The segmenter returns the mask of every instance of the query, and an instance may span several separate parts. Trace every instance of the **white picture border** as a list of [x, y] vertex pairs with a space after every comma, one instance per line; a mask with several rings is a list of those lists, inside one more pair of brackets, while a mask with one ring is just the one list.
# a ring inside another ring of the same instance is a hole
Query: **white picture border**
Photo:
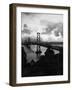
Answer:
[[[16, 10], [16, 83], [29, 83], [44, 82], [52, 82], [56, 81], [54, 82], [59, 81], [67, 81], [68, 79], [68, 10], [62, 9], [54, 9], [50, 8], [52, 9], [48, 8], [50, 9], [46, 8], [45, 9], [41, 8], [38, 8], [24, 7], [17, 7]], [[64, 49], [63, 56], [63, 75], [49, 76], [41, 76], [37, 77], [39, 76], [33, 77], [21, 77], [21, 12], [26, 12], [41, 13], [46, 13], [59, 14], [63, 14], [63, 51]]]

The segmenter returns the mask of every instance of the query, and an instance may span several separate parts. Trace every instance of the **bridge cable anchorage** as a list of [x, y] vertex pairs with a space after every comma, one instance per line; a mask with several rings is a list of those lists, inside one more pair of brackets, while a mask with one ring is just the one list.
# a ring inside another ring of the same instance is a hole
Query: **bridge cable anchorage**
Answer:
[[40, 34], [41, 33], [37, 32], [37, 48], [36, 53], [39, 57], [42, 52], [41, 51], [41, 49], [39, 43], [40, 45]]

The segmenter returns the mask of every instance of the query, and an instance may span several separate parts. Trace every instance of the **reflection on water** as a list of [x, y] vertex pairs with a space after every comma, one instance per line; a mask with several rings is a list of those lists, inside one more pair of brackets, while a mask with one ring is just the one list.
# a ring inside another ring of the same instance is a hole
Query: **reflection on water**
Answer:
[[[28, 45], [30, 46], [23, 45], [26, 55], [27, 55], [26, 60], [27, 58], [27, 63], [30, 63], [33, 59], [33, 61], [37, 62], [39, 59], [38, 55], [36, 53], [37, 49], [37, 45]], [[41, 50], [42, 53], [39, 55], [46, 55], [44, 53], [46, 52], [47, 48], [46, 47], [40, 46]], [[52, 50], [54, 51], [54, 54], [56, 54], [60, 52], [56, 50]]]
[[[41, 55], [45, 55], [44, 54], [47, 49], [46, 47], [40, 46], [42, 52]], [[37, 45], [31, 45], [31, 49], [35, 52], [37, 51]]]

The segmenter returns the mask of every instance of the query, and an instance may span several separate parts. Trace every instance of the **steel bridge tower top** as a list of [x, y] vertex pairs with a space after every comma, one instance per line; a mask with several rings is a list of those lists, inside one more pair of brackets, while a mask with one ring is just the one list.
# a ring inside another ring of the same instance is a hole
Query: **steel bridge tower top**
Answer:
[[37, 48], [36, 54], [39, 56], [41, 53], [41, 49], [39, 43], [40, 45], [40, 34], [41, 33], [37, 32], [37, 45], [38, 43]]

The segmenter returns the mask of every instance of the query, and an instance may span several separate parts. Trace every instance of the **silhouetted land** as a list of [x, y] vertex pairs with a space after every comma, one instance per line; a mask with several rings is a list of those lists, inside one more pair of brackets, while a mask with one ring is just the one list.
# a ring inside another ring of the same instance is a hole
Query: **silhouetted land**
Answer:
[[26, 60], [27, 56], [27, 53], [26, 55], [25, 51], [23, 47], [21, 48], [22, 54], [22, 69], [21, 76], [24, 77], [39, 76], [46, 76], [59, 75], [63, 75], [63, 49], [61, 46], [59, 49], [59, 53], [58, 54], [54, 54], [53, 49], [52, 51], [51, 46], [49, 49], [49, 46], [45, 53], [45, 55], [41, 55], [38, 61], [36, 62], [35, 63], [33, 59], [31, 62], [32, 63], [27, 63], [27, 58]]

